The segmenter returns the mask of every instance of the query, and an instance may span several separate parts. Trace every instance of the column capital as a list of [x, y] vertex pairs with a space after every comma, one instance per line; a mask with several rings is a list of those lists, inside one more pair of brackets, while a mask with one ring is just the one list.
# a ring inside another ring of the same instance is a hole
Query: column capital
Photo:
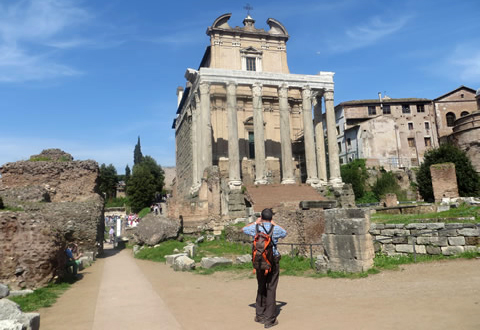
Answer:
[[238, 83], [235, 81], [232, 80], [227, 82], [226, 83], [227, 88], [228, 86], [232, 86], [232, 85], [236, 87], [238, 86]]
[[211, 84], [210, 82], [204, 82], [206, 81], [199, 83], [199, 89], [201, 94], [208, 94], [210, 92], [210, 88]]
[[325, 101], [333, 101], [334, 97], [334, 91], [327, 90], [325, 91], [323, 96], [324, 96]]
[[306, 98], [310, 99], [312, 95], [311, 90], [311, 89], [308, 85], [304, 85], [306, 86], [302, 87], [302, 97], [305, 99]]
[[288, 85], [285, 83], [284, 83], [278, 86], [278, 94], [279, 98], [288, 98]]
[[258, 83], [254, 83], [253, 85], [252, 83], [252, 93], [254, 97], [261, 97], [262, 95], [262, 84]]

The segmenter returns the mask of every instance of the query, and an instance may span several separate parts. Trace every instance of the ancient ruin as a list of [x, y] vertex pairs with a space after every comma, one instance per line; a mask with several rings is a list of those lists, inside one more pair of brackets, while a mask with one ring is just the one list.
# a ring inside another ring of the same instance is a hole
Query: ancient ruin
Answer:
[[76, 242], [81, 250], [93, 256], [102, 251], [104, 226], [103, 215], [103, 199], [97, 192], [98, 163], [91, 161], [74, 161], [71, 155], [57, 149], [44, 150], [40, 155], [32, 156], [31, 160], [5, 164], [0, 169], [0, 196], [6, 205], [14, 210], [0, 212], [0, 249], [1, 253], [0, 282], [7, 284], [12, 288], [36, 288], [47, 283], [56, 276], [61, 276], [65, 271], [65, 242]]
[[435, 202], [441, 202], [443, 198], [454, 198], [459, 197], [457, 178], [454, 163], [444, 163], [440, 164], [435, 164], [430, 166], [430, 170], [432, 179], [432, 185], [434, 194]]

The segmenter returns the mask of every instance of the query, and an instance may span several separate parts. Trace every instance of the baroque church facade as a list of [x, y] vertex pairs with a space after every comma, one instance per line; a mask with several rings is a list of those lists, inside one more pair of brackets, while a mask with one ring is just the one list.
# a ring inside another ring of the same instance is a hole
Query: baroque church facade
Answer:
[[[206, 174], [205, 170], [213, 166], [218, 166], [221, 175], [225, 180], [230, 190], [240, 189], [242, 185], [281, 183], [286, 184], [306, 183], [314, 186], [331, 185], [337, 187], [342, 186], [335, 124], [333, 72], [320, 72], [315, 75], [291, 74], [288, 67], [286, 46], [289, 36], [285, 27], [278, 21], [271, 18], [267, 20], [269, 30], [255, 28], [255, 21], [249, 14], [243, 21], [244, 27], [232, 27], [228, 24], [231, 14], [224, 14], [217, 18], [207, 30], [210, 42], [197, 70], [189, 68], [185, 72], [186, 88], [177, 88], [178, 106], [173, 126], [176, 136], [176, 176], [175, 189], [178, 197], [189, 196], [199, 191]], [[326, 147], [323, 135], [325, 122], [328, 143]], [[322, 116], [322, 103], [326, 109]], [[326, 148], [330, 156], [326, 158]]]

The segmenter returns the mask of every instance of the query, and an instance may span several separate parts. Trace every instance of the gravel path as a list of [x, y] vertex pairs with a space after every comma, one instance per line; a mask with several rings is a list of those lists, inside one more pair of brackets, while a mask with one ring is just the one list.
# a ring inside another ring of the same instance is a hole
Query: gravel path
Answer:
[[[175, 272], [163, 264], [133, 259], [130, 250], [124, 250], [105, 259], [100, 259], [91, 267], [84, 271], [84, 278], [76, 283], [50, 308], [41, 310], [41, 330], [76, 329], [259, 329], [263, 326], [253, 322], [256, 280], [248, 275], [223, 272], [207, 276]], [[279, 325], [274, 329], [437, 329], [480, 329], [480, 259], [436, 262], [404, 266], [401, 271], [387, 271], [362, 279], [316, 279], [281, 276], [277, 296], [278, 315]]]

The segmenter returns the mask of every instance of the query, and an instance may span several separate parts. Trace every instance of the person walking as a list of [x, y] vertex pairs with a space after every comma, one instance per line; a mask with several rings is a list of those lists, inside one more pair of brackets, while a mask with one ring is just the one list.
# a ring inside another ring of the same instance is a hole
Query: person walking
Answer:
[[262, 211], [261, 216], [257, 221], [244, 227], [243, 232], [248, 235], [255, 237], [257, 234], [257, 230], [268, 235], [273, 225], [273, 230], [271, 233], [273, 248], [273, 262], [271, 266], [271, 270], [267, 272], [260, 271], [256, 271], [257, 283], [256, 312], [254, 321], [264, 324], [264, 328], [269, 328], [278, 324], [276, 309], [276, 293], [279, 277], [279, 264], [281, 256], [276, 246], [278, 242], [278, 239], [286, 237], [287, 233], [286, 230], [278, 225], [272, 220], [273, 214], [272, 210], [267, 208]]

